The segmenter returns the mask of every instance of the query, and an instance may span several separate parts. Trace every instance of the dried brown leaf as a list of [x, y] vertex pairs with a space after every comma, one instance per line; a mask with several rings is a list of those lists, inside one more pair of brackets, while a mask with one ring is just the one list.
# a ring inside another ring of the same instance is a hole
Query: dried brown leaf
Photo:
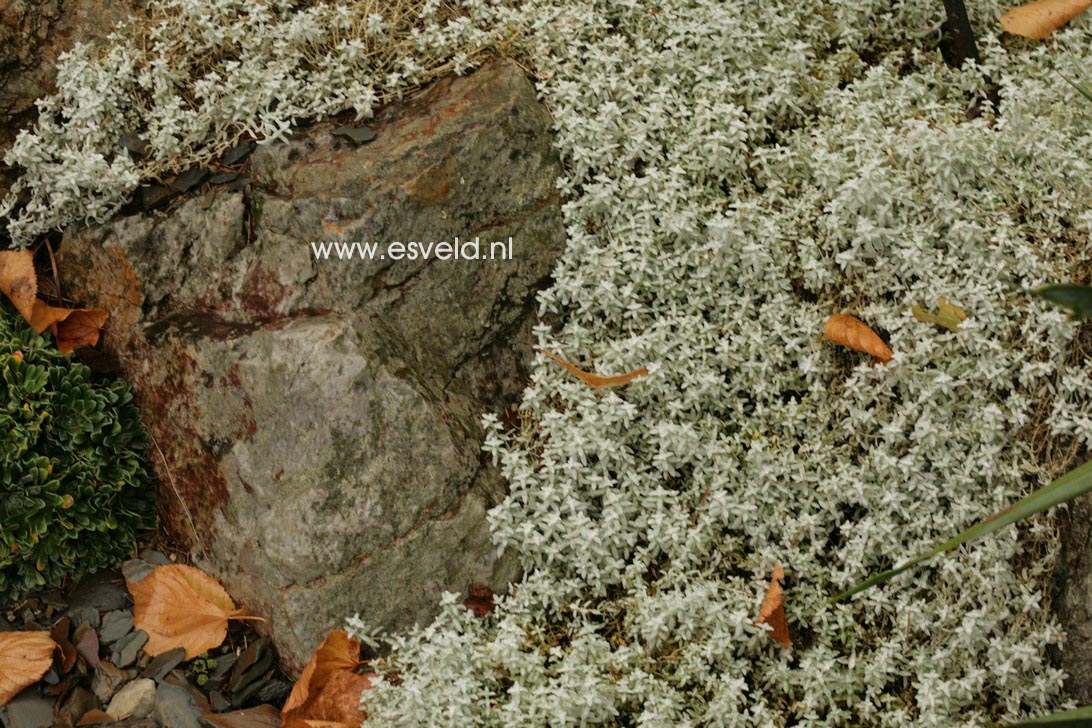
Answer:
[[341, 629], [330, 633], [321, 645], [316, 649], [292, 691], [282, 710], [285, 728], [318, 728], [329, 726], [356, 728], [365, 717], [360, 709], [360, 699], [363, 691], [371, 687], [370, 678], [375, 674], [360, 675], [355, 672], [360, 663], [360, 644]]
[[98, 709], [92, 709], [81, 718], [76, 724], [78, 726], [87, 726], [103, 724], [108, 724], [117, 722], [110, 714]]
[[837, 314], [830, 317], [824, 326], [824, 334], [829, 340], [860, 352], [870, 354], [877, 362], [885, 364], [890, 362], [893, 357], [893, 352], [871, 328], [853, 316], [845, 314]]
[[494, 595], [489, 586], [479, 583], [470, 583], [468, 590], [469, 596], [463, 602], [464, 606], [471, 610], [478, 618], [483, 618], [489, 614], [494, 608]]
[[10, 700], [27, 687], [34, 684], [50, 669], [57, 646], [47, 630], [32, 632], [0, 632], [0, 706], [6, 705]]
[[107, 312], [100, 309], [62, 309], [67, 312], [64, 317], [52, 325], [50, 329], [54, 336], [58, 350], [62, 353], [67, 353], [80, 346], [93, 346], [98, 343], [102, 328], [109, 316]]
[[55, 338], [58, 349], [63, 353], [67, 353], [80, 346], [92, 346], [98, 343], [102, 327], [109, 315], [100, 309], [70, 309], [51, 306], [37, 298], [37, 277], [34, 269], [32, 253], [27, 250], [15, 251], [0, 251], [0, 291], [10, 299], [18, 311], [36, 332], [41, 333], [49, 329]]
[[359, 725], [364, 717], [361, 707], [361, 698], [365, 690], [372, 688], [369, 675], [362, 675], [349, 671], [340, 671], [332, 674], [303, 719], [343, 723], [353, 728]]
[[784, 648], [790, 647], [791, 643], [784, 606], [786, 599], [780, 583], [785, 577], [783, 569], [780, 565], [776, 565], [762, 605], [755, 623], [757, 625], [767, 624], [772, 630], [766, 633]]
[[352, 638], [343, 630], [337, 630], [330, 633], [319, 647], [315, 651], [289, 696], [281, 712], [287, 717], [290, 712], [305, 705], [314, 700], [335, 672], [355, 670], [360, 664], [360, 647], [358, 641]]
[[59, 620], [53, 626], [50, 631], [51, 637], [58, 647], [60, 655], [60, 661], [59, 668], [62, 675], [68, 673], [75, 664], [78, 654], [74, 645], [69, 641], [68, 636], [71, 626], [71, 621], [66, 617]]
[[582, 381], [596, 389], [609, 388], [625, 385], [637, 378], [648, 375], [648, 369], [643, 367], [621, 375], [603, 376], [585, 371], [547, 351], [543, 350], [544, 354], [561, 365]]
[[221, 645], [227, 636], [228, 620], [243, 618], [244, 610], [236, 608], [230, 597], [220, 584], [200, 570], [186, 564], [158, 566], [138, 582], [126, 582], [134, 601], [134, 627], [145, 631], [149, 637], [144, 649], [148, 654], [155, 656], [179, 647], [185, 648], [187, 661], [207, 651]]
[[10, 251], [0, 251], [0, 291], [11, 300], [14, 306], [25, 319], [30, 320], [32, 310], [37, 299], [37, 279], [33, 262], [33, 254], [28, 250]]
[[1057, 29], [1092, 6], [1092, 0], [1036, 0], [1010, 10], [1003, 15], [1000, 20], [1003, 29], [1007, 32], [1038, 40], [1046, 39]]

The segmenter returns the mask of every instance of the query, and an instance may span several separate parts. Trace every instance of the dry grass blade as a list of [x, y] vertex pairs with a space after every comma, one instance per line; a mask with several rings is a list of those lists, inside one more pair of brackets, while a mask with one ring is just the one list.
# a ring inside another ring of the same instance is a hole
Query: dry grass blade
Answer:
[[610, 388], [625, 385], [637, 378], [648, 375], [648, 369], [643, 367], [621, 375], [603, 376], [585, 371], [547, 351], [542, 350], [545, 355], [561, 365], [582, 381], [596, 389]]

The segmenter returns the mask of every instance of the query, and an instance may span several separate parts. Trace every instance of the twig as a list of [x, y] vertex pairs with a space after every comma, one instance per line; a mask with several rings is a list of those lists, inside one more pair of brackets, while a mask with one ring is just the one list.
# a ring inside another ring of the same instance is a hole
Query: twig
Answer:
[[149, 439], [155, 447], [160, 457], [163, 464], [163, 469], [166, 474], [172, 490], [180, 503], [194, 537], [194, 542], [200, 549], [200, 553], [208, 554], [197, 532], [194, 521], [186, 503], [176, 485], [172, 474], [162, 451], [155, 438], [149, 434]]

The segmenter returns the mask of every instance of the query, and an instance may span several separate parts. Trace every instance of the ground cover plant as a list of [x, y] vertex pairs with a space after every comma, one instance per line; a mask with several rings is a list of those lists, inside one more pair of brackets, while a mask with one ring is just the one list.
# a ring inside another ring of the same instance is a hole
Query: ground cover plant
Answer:
[[133, 552], [136, 531], [154, 527], [153, 489], [149, 482], [144, 455], [145, 438], [129, 388], [123, 381], [96, 379], [87, 367], [58, 352], [47, 338], [36, 333], [5, 304], [0, 304], [0, 514], [0, 602], [10, 602], [37, 588], [59, 586], [65, 579], [121, 562]]
[[[1092, 110], [1064, 80], [1088, 66], [1092, 42], [1084, 17], [1039, 44], [999, 34], [1000, 3], [987, 0], [969, 6], [980, 60], [952, 70], [939, 53], [944, 4], [935, 0], [725, 3], [721, 0], [532, 0], [514, 7], [477, 0], [398, 7], [397, 23], [377, 4], [174, 2], [149, 44], [73, 55], [37, 132], [23, 136], [8, 160], [25, 169], [23, 201], [10, 197], [8, 233], [18, 243], [70, 219], [109, 215], [143, 176], [186, 165], [250, 132], [274, 137], [297, 119], [353, 106], [365, 118], [380, 98], [493, 50], [513, 53], [532, 70], [555, 120], [570, 246], [540, 306], [565, 323], [539, 332], [542, 348], [568, 364], [603, 375], [643, 372], [621, 387], [593, 387], [543, 354], [513, 431], [489, 416], [490, 448], [512, 491], [491, 516], [497, 548], [515, 548], [528, 575], [481, 620], [450, 595], [439, 620], [405, 635], [375, 635], [363, 613], [350, 622], [360, 638], [391, 649], [366, 695], [368, 725], [991, 725], [1066, 707], [1047, 650], [1065, 641], [1047, 603], [1056, 534], [1047, 517], [1005, 528], [840, 603], [834, 595], [945, 540], [1063, 473], [1092, 439], [1092, 403], [1077, 322], [1027, 290], [1088, 275], [1092, 180], [1085, 156]], [[884, 364], [823, 339], [824, 322], [849, 313], [880, 336], [892, 354]], [[780, 564], [791, 645], [782, 649], [755, 620]], [[135, 161], [117, 147], [117, 134], [135, 129], [151, 142], [151, 162]], [[921, 318], [942, 298], [967, 316], [950, 327]], [[354, 40], [371, 37], [375, 44], [353, 57]], [[352, 22], [320, 24], [344, 12]]]

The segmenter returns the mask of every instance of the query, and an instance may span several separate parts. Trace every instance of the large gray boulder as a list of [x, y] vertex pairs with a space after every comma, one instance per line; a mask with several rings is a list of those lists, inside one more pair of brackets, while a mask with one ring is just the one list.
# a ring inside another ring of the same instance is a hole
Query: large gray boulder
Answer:
[[[259, 148], [251, 157], [245, 183], [201, 188], [163, 214], [136, 214], [99, 227], [67, 232], [60, 252], [64, 295], [111, 312], [105, 355], [134, 388], [153, 444], [149, 456], [159, 476], [164, 524], [235, 597], [263, 616], [289, 670], [299, 669], [325, 634], [357, 611], [370, 624], [395, 629], [430, 620], [443, 590], [463, 591], [474, 581], [502, 590], [516, 569], [491, 543], [485, 512], [505, 495], [500, 477], [482, 452], [481, 414], [512, 406], [525, 383], [537, 293], [547, 281], [565, 240], [555, 183], [560, 170], [549, 133], [550, 118], [517, 66], [497, 60], [465, 78], [447, 78], [381, 113], [369, 124], [378, 138], [359, 147], [326, 122], [299, 133], [289, 142]], [[512, 239], [512, 260], [315, 260], [312, 241], [452, 241], [455, 236], [487, 242]]]

